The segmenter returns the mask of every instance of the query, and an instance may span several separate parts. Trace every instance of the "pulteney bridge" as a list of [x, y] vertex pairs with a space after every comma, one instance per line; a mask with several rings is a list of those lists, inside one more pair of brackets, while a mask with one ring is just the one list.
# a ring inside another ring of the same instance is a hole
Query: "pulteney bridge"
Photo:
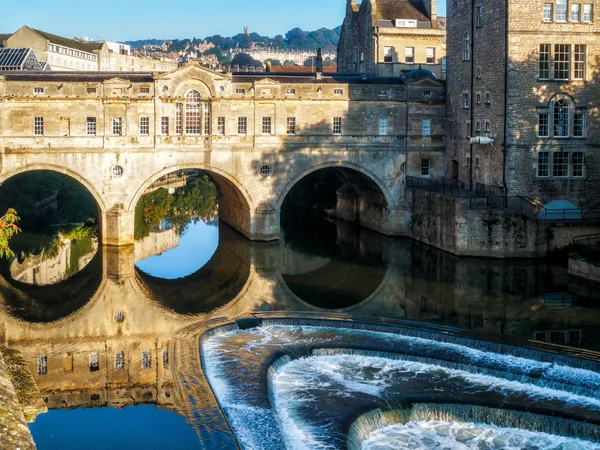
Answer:
[[323, 169], [334, 170], [343, 183], [338, 192], [337, 215], [389, 235], [407, 235], [410, 230], [410, 204], [404, 197], [403, 174], [440, 176], [443, 152], [444, 84], [431, 78], [422, 70], [407, 79], [314, 74], [304, 75], [215, 73], [192, 63], [171, 73], [5, 73], [0, 76], [0, 182], [27, 171], [50, 170], [69, 175], [88, 189], [98, 204], [104, 245], [133, 245], [135, 205], [146, 189], [159, 178], [179, 169], [200, 169], [209, 173], [220, 191], [220, 218], [252, 240], [275, 240], [279, 238], [279, 211], [286, 195], [297, 182], [310, 173]]

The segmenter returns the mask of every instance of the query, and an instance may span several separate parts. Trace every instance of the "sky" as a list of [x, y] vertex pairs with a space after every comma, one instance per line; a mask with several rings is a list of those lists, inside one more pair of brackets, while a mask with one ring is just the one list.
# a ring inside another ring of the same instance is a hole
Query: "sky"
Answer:
[[[14, 32], [24, 25], [69, 38], [75, 37], [115, 41], [146, 39], [180, 39], [215, 35], [230, 36], [243, 32], [244, 26], [249, 26], [249, 31], [272, 37], [278, 34], [284, 35], [288, 30], [298, 27], [309, 32], [323, 27], [332, 28], [342, 24], [346, 0], [305, 0], [301, 1], [279, 0], [159, 0], [85, 0], [0, 0], [0, 33]], [[445, 0], [439, 0], [438, 5], [438, 15], [445, 15]]]

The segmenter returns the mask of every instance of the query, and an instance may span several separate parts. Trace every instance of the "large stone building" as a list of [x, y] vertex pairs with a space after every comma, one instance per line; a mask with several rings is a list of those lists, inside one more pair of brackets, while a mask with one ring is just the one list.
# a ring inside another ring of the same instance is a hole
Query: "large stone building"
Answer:
[[550, 208], [573, 210], [566, 213], [574, 218], [580, 217], [582, 211], [600, 208], [600, 198], [597, 193], [600, 170], [600, 159], [596, 154], [600, 130], [598, 122], [600, 90], [597, 80], [600, 51], [599, 24], [593, 13], [597, 3], [591, 0], [567, 2], [563, 0], [508, 1], [486, 0], [450, 0], [448, 4], [448, 89], [447, 112], [448, 120], [447, 177], [473, 189], [477, 183], [489, 185], [499, 192], [507, 192], [509, 196], [525, 196]]
[[319, 169], [334, 168], [346, 185], [339, 207], [345, 218], [390, 235], [410, 234], [410, 203], [404, 195], [404, 176], [443, 177], [445, 86], [426, 70], [416, 70], [404, 79], [354, 75], [302, 74], [228, 74], [212, 72], [193, 63], [170, 73], [9, 73], [0, 78], [0, 181], [28, 170], [54, 170], [72, 176], [89, 189], [99, 205], [103, 244], [132, 245], [135, 206], [144, 190], [166, 174], [185, 169], [201, 169], [211, 174], [220, 194], [219, 217], [251, 239], [268, 240], [279, 239], [279, 211], [288, 191], [302, 178]]
[[118, 72], [147, 71], [168, 71], [173, 70], [178, 66], [176, 61], [164, 61], [132, 56], [128, 50], [121, 44], [106, 41], [98, 42], [90, 42], [78, 39], [70, 39], [24, 26], [12, 35], [0, 35], [0, 42], [4, 36], [4, 47], [9, 48], [28, 48], [33, 50], [39, 61], [48, 63], [53, 71], [114, 71]]
[[436, 0], [363, 0], [361, 4], [354, 0], [347, 0], [346, 14], [342, 27], [338, 51], [338, 66], [340, 72], [368, 73], [380, 76], [399, 76], [412, 70], [419, 65], [425, 66], [439, 78], [444, 78], [443, 59], [445, 55], [445, 19], [438, 19], [437, 14]]

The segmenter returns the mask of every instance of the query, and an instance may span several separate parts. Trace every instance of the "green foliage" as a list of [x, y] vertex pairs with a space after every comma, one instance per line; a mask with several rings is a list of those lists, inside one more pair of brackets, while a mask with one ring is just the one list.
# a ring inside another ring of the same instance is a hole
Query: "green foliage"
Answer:
[[188, 224], [196, 218], [207, 218], [216, 210], [218, 203], [218, 191], [208, 176], [203, 175], [189, 183], [185, 188], [176, 190], [171, 196], [166, 189], [161, 189], [143, 196], [136, 206], [135, 217], [135, 239], [139, 240], [149, 235], [152, 230], [160, 226], [165, 219], [171, 226], [175, 227], [180, 235], [186, 231]]
[[20, 219], [15, 210], [9, 208], [3, 217], [0, 218], [0, 258], [7, 258], [15, 255], [9, 247], [9, 242], [14, 235], [21, 231], [20, 230], [17, 225], [17, 224]]
[[280, 60], [276, 59], [270, 59], [270, 58], [265, 61], [265, 64], [269, 64], [273, 67], [280, 66], [282, 66], [282, 64]]
[[256, 60], [249, 55], [244, 53], [237, 53], [233, 58], [231, 64], [240, 66], [240, 68], [245, 66], [250, 67], [250, 66], [257, 67], [261, 67], [262, 65], [261, 61]]

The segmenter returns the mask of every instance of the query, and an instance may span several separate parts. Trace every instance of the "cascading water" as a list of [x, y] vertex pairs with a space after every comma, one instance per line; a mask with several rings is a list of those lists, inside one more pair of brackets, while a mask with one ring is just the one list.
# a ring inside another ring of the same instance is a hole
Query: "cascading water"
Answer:
[[[509, 443], [515, 447], [541, 444], [537, 448], [552, 448], [552, 442], [572, 448], [593, 448], [600, 439], [600, 373], [596, 362], [521, 348], [519, 357], [508, 353], [517, 347], [444, 335], [427, 330], [375, 327], [379, 331], [357, 330], [337, 322], [314, 321], [312, 326], [301, 324], [288, 325], [282, 320], [264, 321], [262, 327], [217, 333], [202, 339], [203, 363], [208, 380], [242, 447], [259, 449], [308, 448], [369, 448], [371, 435], [380, 439], [379, 432], [390, 436], [390, 442], [404, 442], [417, 447], [425, 442], [450, 442], [465, 448], [477, 448], [481, 442]], [[376, 408], [387, 411], [396, 419], [386, 423], [374, 421], [368, 426], [357, 425], [356, 418]]]

